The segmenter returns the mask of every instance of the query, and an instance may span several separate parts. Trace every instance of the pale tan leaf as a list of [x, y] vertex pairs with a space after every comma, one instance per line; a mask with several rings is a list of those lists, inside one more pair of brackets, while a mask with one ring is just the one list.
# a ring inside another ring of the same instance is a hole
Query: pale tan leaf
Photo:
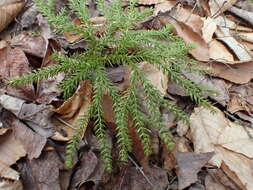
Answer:
[[246, 49], [247, 48], [244, 48], [242, 44], [241, 44], [233, 37], [232, 36], [228, 28], [223, 27], [219, 26], [215, 33], [216, 34], [218, 38], [217, 39], [224, 42], [228, 47], [232, 50], [239, 60], [243, 61], [247, 61], [252, 60], [252, 58], [251, 56]]
[[0, 7], [0, 31], [2, 31], [5, 27], [9, 25], [11, 21], [15, 18], [22, 9], [24, 7], [25, 3], [24, 1], [20, 2], [17, 2], [1, 6]]
[[250, 167], [253, 163], [253, 141], [251, 141], [249, 134], [253, 136], [253, 129], [249, 129], [245, 130], [243, 126], [239, 125], [228, 120], [220, 110], [216, 109], [218, 113], [212, 114], [210, 110], [200, 107], [195, 109], [193, 114], [191, 116], [191, 123], [190, 125], [192, 138], [194, 145], [195, 152], [200, 153], [214, 151], [216, 155], [208, 162], [213, 165], [223, 169], [226, 174], [231, 176], [231, 180], [233, 180], [236, 184], [244, 189], [250, 190], [253, 189], [253, 183], [252, 179], [253, 177], [252, 168]]
[[225, 63], [229, 62], [233, 62], [234, 60], [233, 56], [228, 50], [225, 45], [224, 45], [220, 42], [216, 40], [212, 40], [209, 44], [209, 50], [210, 58], [217, 61], [221, 62], [225, 62]]
[[215, 22], [212, 18], [208, 17], [209, 18], [204, 19], [206, 18], [203, 18], [202, 36], [205, 41], [205, 42], [209, 43], [212, 40], [215, 30], [216, 32], [217, 26]]
[[16, 180], [14, 181], [6, 179], [3, 179], [0, 183], [0, 190], [23, 190], [22, 182], [20, 180], [16, 181]]
[[139, 64], [140, 69], [144, 72], [146, 77], [151, 83], [153, 85], [160, 91], [162, 95], [165, 95], [167, 92], [168, 76], [164, 75], [162, 71], [158, 70], [155, 66], [147, 62], [143, 62]]

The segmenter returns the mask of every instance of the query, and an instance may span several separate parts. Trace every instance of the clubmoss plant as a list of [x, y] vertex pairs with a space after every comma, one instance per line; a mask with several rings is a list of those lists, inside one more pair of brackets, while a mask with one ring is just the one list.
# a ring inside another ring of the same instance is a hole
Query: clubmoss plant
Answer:
[[[89, 80], [93, 87], [93, 99], [90, 106], [76, 124], [76, 129], [75, 133], [67, 146], [66, 166], [71, 167], [73, 154], [77, 151], [78, 146], [84, 131], [84, 125], [85, 127], [91, 118], [94, 122], [94, 132], [99, 141], [100, 153], [107, 170], [112, 170], [112, 158], [110, 152], [109, 144], [106, 138], [106, 123], [103, 117], [102, 100], [105, 93], [109, 94], [113, 101], [113, 108], [115, 115], [117, 138], [117, 144], [119, 148], [119, 159], [123, 161], [127, 160], [128, 154], [132, 149], [131, 139], [128, 128], [128, 120], [130, 116], [133, 119], [137, 133], [142, 144], [146, 155], [151, 154], [150, 137], [150, 132], [145, 126], [154, 127], [165, 144], [169, 149], [173, 144], [172, 138], [162, 119], [160, 108], [162, 107], [170, 111], [176, 115], [178, 119], [188, 123], [188, 116], [173, 103], [165, 99], [158, 89], [152, 85], [138, 65], [141, 62], [145, 61], [155, 66], [177, 84], [181, 86], [194, 102], [209, 107], [210, 103], [202, 95], [210, 90], [208, 90], [183, 76], [182, 71], [196, 72], [192, 65], [187, 57], [187, 53], [191, 47], [188, 46], [179, 38], [170, 33], [171, 26], [167, 25], [160, 30], [151, 30], [137, 29], [136, 24], [143, 20], [152, 13], [152, 9], [146, 9], [141, 12], [135, 9], [136, 4], [136, 0], [129, 0], [128, 6], [123, 8], [121, 0], [112, 0], [109, 5], [105, 4], [103, 0], [97, 0], [97, 6], [100, 12], [106, 19], [103, 31], [98, 34], [97, 27], [91, 23], [87, 8], [85, 4], [85, 0], [68, 0], [68, 8], [72, 9], [82, 22], [82, 26], [77, 26], [73, 24], [67, 12], [67, 8], [63, 8], [56, 14], [54, 8], [54, 0], [34, 0], [38, 9], [56, 31], [60, 33], [71, 32], [81, 36], [85, 39], [88, 45], [88, 49], [73, 55], [54, 54], [52, 57], [59, 62], [59, 64], [43, 68], [19, 78], [14, 78], [9, 81], [9, 85], [16, 86], [22, 85], [55, 76], [59, 73], [64, 72], [68, 76], [58, 85], [62, 90], [64, 98], [70, 97], [76, 89], [80, 81]], [[124, 92], [119, 92], [109, 79], [105, 70], [107, 66], [112, 66], [123, 65], [127, 67], [132, 71], [130, 77], [130, 87]], [[140, 84], [145, 97], [145, 102], [148, 113], [143, 112], [139, 102], [139, 88]]]

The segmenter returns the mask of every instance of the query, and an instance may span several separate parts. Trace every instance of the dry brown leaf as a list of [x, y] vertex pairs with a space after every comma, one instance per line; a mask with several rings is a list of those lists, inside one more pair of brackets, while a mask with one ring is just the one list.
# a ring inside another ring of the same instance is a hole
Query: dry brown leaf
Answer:
[[13, 3], [0, 6], [0, 31], [1, 31], [6, 28], [5, 27], [9, 25], [13, 19], [17, 16], [20, 11], [21, 11], [25, 4], [25, 1], [20, 1], [22, 2], [15, 2]]
[[210, 58], [219, 62], [225, 62], [223, 63], [232, 62], [234, 61], [233, 55], [228, 51], [227, 47], [220, 42], [216, 40], [212, 40], [209, 44], [209, 50]]
[[208, 61], [209, 59], [209, 49], [207, 44], [200, 35], [192, 30], [189, 26], [182, 22], [178, 22], [173, 19], [171, 19], [168, 17], [164, 17], [162, 18], [161, 18], [163, 23], [166, 24], [171, 23], [176, 34], [182, 38], [185, 42], [187, 44], [191, 44], [195, 45], [194, 49], [189, 52], [194, 58], [200, 61]]
[[[82, 82], [81, 82], [78, 88], [72, 97], [71, 97], [62, 104], [59, 108], [55, 109], [53, 109], [53, 111], [59, 114], [63, 120], [73, 126], [81, 115], [83, 115], [84, 111], [90, 106], [91, 100], [92, 87], [90, 83], [86, 81]], [[73, 128], [67, 127], [66, 125], [62, 123], [59, 127], [59, 128], [64, 129], [67, 133], [67, 137], [69, 138], [72, 136], [73, 132]]]
[[[20, 77], [32, 71], [29, 67], [29, 63], [27, 58], [25, 54], [20, 48], [16, 48], [12, 49], [11, 47], [7, 45], [0, 49], [0, 59], [1, 65], [0, 74], [3, 81], [7, 81], [11, 78], [16, 77]], [[12, 95], [29, 101], [33, 101], [35, 97], [35, 95], [34, 88], [32, 84], [28, 84], [21, 87], [12, 88], [14, 87], [12, 87], [6, 86], [5, 89], [8, 93]]]
[[153, 85], [160, 91], [162, 95], [165, 95], [167, 92], [168, 76], [164, 75], [162, 71], [158, 70], [155, 66], [147, 62], [141, 62], [139, 65], [140, 68], [144, 73], [146, 77], [152, 85]]
[[25, 150], [18, 140], [15, 139], [14, 133], [10, 130], [8, 130], [8, 132], [3, 135], [0, 136], [0, 161], [1, 163], [7, 165], [5, 166], [10, 166], [13, 164], [22, 157], [23, 157], [26, 155], [26, 151]]
[[[195, 48], [189, 52], [191, 53], [194, 58], [200, 61], [208, 61], [209, 59], [209, 52], [207, 43], [204, 40], [201, 35], [201, 30], [203, 23], [203, 22], [199, 16], [191, 13], [189, 10], [184, 9], [180, 6], [174, 7], [174, 3], [167, 2], [165, 3], [161, 3], [163, 4], [157, 6], [155, 10], [155, 13], [159, 19], [160, 22], [165, 25], [165, 24], [169, 24], [169, 23], [173, 25], [173, 32], [177, 34], [179, 36], [184, 40], [186, 44], [191, 44], [195, 45]], [[173, 12], [172, 10], [173, 7]]]
[[209, 3], [210, 10], [212, 15], [212, 17], [216, 17], [223, 13], [225, 11], [231, 8], [236, 2], [236, 0], [210, 0]]
[[[253, 89], [253, 84], [251, 83], [249, 83], [245, 85], [235, 85], [233, 86], [229, 89], [230, 93], [230, 100], [228, 104], [227, 103], [227, 108], [230, 113], [234, 113], [240, 111], [247, 113], [252, 116], [251, 113], [253, 113], [253, 93], [252, 95]], [[245, 118], [244, 120], [250, 120]], [[237, 114], [239, 114], [238, 112]], [[240, 114], [242, 114], [241, 112]]]
[[253, 43], [252, 43], [245, 41], [242, 40], [241, 43], [243, 46], [244, 47], [249, 51], [251, 51], [252, 53], [253, 49]]
[[61, 190], [62, 188], [61, 189], [59, 178], [60, 180], [60, 175], [64, 173], [63, 168], [63, 164], [60, 157], [59, 156], [56, 152], [57, 151], [43, 151], [42, 155], [37, 159], [29, 160], [28, 159], [20, 161], [18, 164], [19, 171], [21, 176], [24, 187], [25, 190], [43, 190], [41, 189], [48, 190]]
[[253, 177], [252, 168], [248, 167], [253, 163], [253, 144], [252, 140], [249, 136], [249, 134], [253, 135], [253, 129], [246, 129], [242, 126], [232, 122], [225, 118], [224, 114], [220, 110], [216, 109], [217, 113], [213, 114], [209, 110], [202, 107], [197, 107], [199, 108], [195, 108], [194, 113], [190, 116], [191, 122], [190, 126], [192, 138], [194, 145], [194, 149], [196, 153], [203, 153], [213, 151], [216, 153], [209, 162], [211, 164], [219, 168], [222, 168], [225, 173], [239, 186], [243, 189], [247, 189], [249, 190], [253, 189], [253, 183], [252, 179]]
[[198, 154], [191, 152], [178, 152], [176, 155], [177, 165], [178, 163], [178, 176], [179, 186], [179, 190], [181, 190], [189, 186], [194, 183], [198, 180], [197, 174], [201, 169], [211, 158], [214, 154], [213, 152], [202, 153]]
[[242, 63], [233, 65], [229, 65], [215, 62], [211, 64], [210, 71], [212, 74], [219, 77], [238, 84], [244, 84], [250, 81], [253, 77], [253, 71], [252, 73], [253, 67], [253, 61], [249, 61], [251, 62]]
[[191, 9], [189, 9], [183, 8], [182, 4], [181, 6], [177, 6], [177, 9], [175, 15], [175, 19], [187, 25], [188, 26], [195, 32], [201, 36], [202, 34], [201, 30], [204, 24], [200, 16], [196, 14], [193, 14]]

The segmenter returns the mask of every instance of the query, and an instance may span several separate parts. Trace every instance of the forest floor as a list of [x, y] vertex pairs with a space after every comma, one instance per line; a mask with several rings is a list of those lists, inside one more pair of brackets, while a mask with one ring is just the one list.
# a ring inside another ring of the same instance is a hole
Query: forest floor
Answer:
[[[189, 52], [189, 56], [195, 60], [201, 67], [209, 70], [209, 74], [203, 75], [186, 73], [185, 77], [216, 91], [218, 95], [206, 95], [218, 112], [214, 115], [208, 110], [193, 103], [183, 90], [158, 71], [148, 67], [145, 72], [151, 82], [171, 100], [190, 115], [190, 125], [186, 125], [180, 122], [170, 113], [161, 110], [167, 126], [173, 134], [173, 139], [176, 145], [172, 152], [167, 151], [156, 133], [152, 134], [152, 144], [153, 154], [148, 157], [144, 156], [140, 143], [132, 129], [133, 153], [129, 154], [129, 162], [124, 163], [117, 160], [117, 147], [113, 147], [113, 173], [106, 172], [99, 156], [98, 143], [92, 131], [92, 123], [88, 126], [76, 157], [74, 166], [70, 169], [64, 168], [65, 147], [73, 132], [73, 125], [80, 113], [81, 106], [85, 106], [84, 97], [88, 92], [84, 82], [71, 98], [64, 101], [56, 84], [64, 78], [64, 73], [47, 80], [40, 81], [36, 84], [28, 84], [22, 87], [13, 88], [6, 85], [6, 81], [13, 77], [18, 77], [37, 69], [59, 63], [49, 58], [54, 51], [70, 52], [81, 51], [86, 48], [85, 40], [72, 33], [66, 33], [62, 35], [55, 34], [41, 14], [37, 10], [32, 1], [2, 0], [0, 4], [0, 74], [1, 78], [0, 105], [0, 190], [65, 190], [69, 189], [94, 190], [179, 190], [183, 189], [196, 190], [253, 190], [253, 27], [253, 5], [250, 1], [240, 0], [178, 0], [174, 1], [158, 0], [140, 0], [137, 9], [142, 10], [151, 6], [154, 10], [154, 14], [142, 23], [147, 29], [160, 29], [164, 24], [173, 23], [173, 32], [188, 44], [195, 44], [195, 48]], [[127, 69], [122, 66], [108, 69], [108, 75], [116, 86], [123, 89], [127, 84], [128, 80]], [[110, 98], [105, 95], [103, 103], [106, 121], [109, 128], [115, 128], [115, 123]], [[100, 25], [104, 18], [99, 15], [95, 1], [89, 0], [87, 4], [93, 24]], [[56, 0], [57, 9], [67, 5], [65, 0]], [[115, 135], [111, 134], [107, 137], [111, 142], [115, 141]], [[73, 23], [78, 24], [79, 20], [73, 17]], [[130, 132], [132, 125], [129, 121]]]

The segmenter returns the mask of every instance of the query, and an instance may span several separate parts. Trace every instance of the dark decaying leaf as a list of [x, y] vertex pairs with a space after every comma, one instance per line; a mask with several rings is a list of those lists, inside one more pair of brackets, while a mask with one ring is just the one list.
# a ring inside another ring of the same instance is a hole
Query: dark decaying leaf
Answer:
[[27, 28], [32, 26], [32, 25], [36, 24], [36, 17], [38, 13], [37, 9], [35, 5], [31, 5], [33, 6], [28, 7], [25, 12], [21, 15], [20, 22], [20, 23], [23, 28]]
[[220, 169], [209, 169], [207, 170], [210, 175], [211, 175], [214, 180], [220, 183], [226, 187], [226, 189], [228, 189], [235, 190], [240, 189], [234, 182], [230, 180], [228, 176]]
[[118, 176], [117, 182], [114, 187], [114, 189], [123, 190], [163, 190], [167, 188], [169, 182], [168, 181], [167, 175], [166, 171], [162, 169], [157, 167], [151, 168], [146, 168], [143, 170], [146, 176], [150, 181], [152, 185], [148, 183], [144, 176], [134, 167], [128, 167], [122, 171], [122, 172], [123, 173]]
[[226, 190], [226, 187], [219, 182], [212, 178], [211, 175], [207, 175], [205, 179], [205, 182], [206, 190]]
[[92, 176], [97, 174], [98, 170], [98, 166], [100, 161], [98, 159], [94, 152], [90, 151], [87, 151], [83, 153], [80, 163], [80, 165], [76, 172], [74, 173], [71, 186], [72, 189], [80, 188], [83, 184], [89, 181], [91, 181], [96, 185], [97, 184], [98, 186], [98, 182], [101, 181], [101, 178], [104, 172], [104, 169], [100, 174], [100, 179], [96, 179], [99, 181], [92, 181], [92, 177]]
[[39, 105], [31, 103], [30, 104], [26, 103], [22, 100], [8, 95], [2, 94], [0, 97], [0, 103], [5, 109], [10, 111], [11, 112], [18, 118], [21, 120], [25, 121], [25, 123], [37, 133], [41, 135], [41, 136], [48, 137], [52, 136], [54, 132], [54, 126], [50, 119], [53, 113], [54, 112], [50, 111], [49, 107], [45, 105]]
[[[51, 77], [47, 79], [39, 81], [37, 85], [36, 100], [38, 102], [42, 104], [48, 104], [54, 101], [59, 100], [57, 98], [61, 93], [60, 89], [57, 86], [57, 84], [61, 82], [64, 78], [64, 73], [61, 73], [54, 77]], [[50, 59], [50, 56], [56, 51], [60, 51], [60, 49], [59, 45], [56, 41], [50, 40], [49, 41], [48, 46], [46, 52], [44, 59], [43, 59], [41, 67], [46, 67], [54, 65], [59, 63], [52, 59]]]
[[40, 135], [36, 133], [23, 123], [19, 120], [14, 115], [9, 112], [5, 111], [4, 113], [3, 111], [2, 119], [4, 124], [9, 127], [13, 130], [13, 134], [15, 138], [23, 147], [27, 153], [29, 159], [37, 158], [40, 156], [41, 152], [45, 145], [47, 141], [47, 138]]
[[18, 118], [25, 121], [28, 125], [31, 128], [37, 133], [45, 137], [49, 137], [53, 135], [55, 126], [53, 124], [50, 119], [53, 113], [49, 108], [48, 106], [41, 104], [43, 105], [38, 105], [34, 104], [30, 103], [32, 104], [25, 104], [23, 105], [21, 110], [20, 111]]
[[[6, 82], [7, 81], [11, 78], [16, 77], [20, 77], [32, 71], [29, 67], [29, 63], [25, 54], [20, 48], [15, 48], [13, 49], [9, 46], [7, 45], [0, 49], [0, 64], [1, 68], [0, 69], [0, 73], [2, 80]], [[21, 87], [15, 87], [15, 88], [7, 86], [4, 89], [7, 93], [25, 100], [32, 101], [34, 100], [35, 96], [34, 88], [32, 84], [28, 84]]]
[[[209, 97], [210, 97], [215, 100], [221, 104], [225, 106], [227, 101], [229, 101], [228, 88], [226, 84], [223, 80], [215, 78], [212, 78], [205, 75], [199, 74], [194, 73], [184, 72], [185, 77], [193, 81], [198, 84], [202, 85], [203, 87], [207, 88], [216, 92], [216, 94], [207, 94], [204, 96]], [[171, 81], [168, 86], [168, 92], [172, 94], [176, 94], [182, 96], [188, 96], [183, 90], [183, 89]]]
[[178, 166], [178, 174], [179, 188], [180, 190], [185, 188], [196, 182], [198, 180], [197, 175], [197, 174], [201, 169], [211, 158], [214, 154], [213, 152], [205, 153], [198, 154], [190, 152], [179, 152], [176, 154], [176, 158]]
[[62, 190], [61, 185], [60, 187], [59, 176], [60, 170], [64, 169], [63, 168], [63, 164], [60, 159], [58, 155], [55, 151], [44, 151], [40, 157], [41, 158], [31, 160], [25, 159], [19, 162], [18, 163], [18, 168], [20, 173], [23, 180], [24, 189], [27, 190]]

